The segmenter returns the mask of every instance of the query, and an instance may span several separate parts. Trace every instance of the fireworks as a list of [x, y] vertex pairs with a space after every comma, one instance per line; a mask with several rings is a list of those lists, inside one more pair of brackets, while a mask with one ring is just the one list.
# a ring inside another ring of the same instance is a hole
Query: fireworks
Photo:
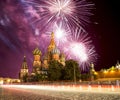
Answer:
[[90, 63], [93, 62], [95, 62], [97, 58], [97, 54], [95, 50], [95, 48], [92, 44], [92, 41], [89, 35], [87, 35], [89, 34], [80, 29], [77, 28], [71, 32], [75, 34], [72, 34], [72, 37], [70, 41], [69, 39], [69, 42], [65, 45], [67, 46], [63, 48], [63, 50], [67, 56], [68, 59], [75, 59], [79, 63], [81, 70], [86, 70], [90, 67]]
[[[29, 16], [30, 14], [31, 19], [29, 20], [32, 20], [32, 24], [33, 24], [40, 29], [40, 31], [50, 28], [52, 28], [51, 25], [54, 26], [55, 23], [59, 24], [61, 23], [65, 25], [63, 26], [69, 27], [67, 28], [72, 29], [76, 27], [76, 26], [84, 30], [84, 26], [88, 23], [89, 23], [89, 16], [93, 14], [89, 12], [93, 9], [93, 4], [84, 0], [41, 0], [37, 1], [33, 0], [22, 0], [22, 4], [23, 2], [26, 10], [26, 12]], [[40, 25], [42, 27], [39, 27]]]
[[62, 44], [62, 46], [66, 44], [68, 41], [69, 43], [69, 39], [73, 38], [71, 37], [71, 33], [69, 29], [65, 28], [65, 26], [62, 26], [62, 22], [59, 26], [56, 24], [55, 25], [55, 29], [53, 29], [55, 32], [55, 40], [57, 44], [57, 46], [61, 46]]
[[68, 15], [73, 13], [74, 9], [74, 5], [72, 1], [71, 3], [71, 0], [54, 0], [50, 2], [48, 1], [46, 1], [46, 5], [47, 4], [50, 6], [48, 7], [50, 11], [52, 14], [56, 14], [56, 16], [60, 16], [63, 15], [64, 17], [63, 13], [64, 14]]
[[[94, 4], [85, 0], [21, 0], [22, 3], [24, 8], [25, 8], [25, 13], [28, 17], [28, 21], [29, 19], [31, 23], [31, 25], [35, 30], [35, 36], [37, 36], [40, 38], [47, 38], [49, 37], [51, 32], [53, 31], [55, 34], [55, 38], [56, 44], [66, 55], [68, 59], [74, 59], [78, 61], [80, 65], [81, 69], [85, 70], [89, 65], [90, 63], [95, 61], [96, 59], [96, 54], [94, 46], [92, 45], [92, 41], [85, 29], [85, 26], [88, 22], [89, 24], [89, 16], [93, 15], [92, 14], [91, 11], [93, 8]], [[47, 45], [48, 41], [44, 41]], [[50, 39], [45, 39], [48, 40]]]
[[71, 45], [70, 43], [70, 48], [71, 52], [76, 56], [74, 57], [78, 57], [78, 60], [79, 58], [81, 62], [83, 62], [87, 60], [88, 59], [86, 51], [86, 48], [84, 44], [82, 43], [72, 43]]
[[76, 60], [79, 64], [81, 70], [84, 71], [88, 69], [89, 69], [90, 65], [91, 62], [95, 62], [97, 58], [97, 56], [94, 46], [91, 46], [91, 48], [87, 48], [87, 45], [85, 45], [82, 43], [77, 42], [75, 43], [69, 44], [69, 46], [63, 48], [65, 55], [66, 53], [67, 59], [72, 59]]

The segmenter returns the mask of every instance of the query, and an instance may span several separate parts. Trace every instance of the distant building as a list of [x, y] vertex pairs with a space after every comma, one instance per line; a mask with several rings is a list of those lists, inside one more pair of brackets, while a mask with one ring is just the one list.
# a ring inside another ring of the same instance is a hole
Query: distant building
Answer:
[[93, 81], [95, 76], [95, 72], [94, 65], [92, 62], [90, 65], [90, 80]]
[[118, 60], [116, 64], [114, 65], [116, 66], [113, 66], [107, 69], [102, 69], [99, 71], [98, 72], [99, 78], [115, 78], [113, 79], [118, 78], [120, 78], [120, 65]]
[[22, 82], [24, 80], [22, 79], [29, 75], [28, 69], [28, 65], [26, 60], [26, 56], [24, 56], [23, 63], [22, 63], [19, 75], [19, 78]]
[[0, 85], [3, 84], [7, 84], [16, 83], [20, 83], [20, 79], [7, 78], [4, 78], [0, 77]]
[[119, 69], [120, 69], [120, 65], [119, 61], [117, 61], [116, 68]]

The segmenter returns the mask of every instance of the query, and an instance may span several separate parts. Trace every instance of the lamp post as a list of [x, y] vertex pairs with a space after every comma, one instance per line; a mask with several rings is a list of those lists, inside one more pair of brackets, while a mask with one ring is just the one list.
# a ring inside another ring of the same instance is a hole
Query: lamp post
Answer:
[[76, 84], [76, 74], [75, 69], [75, 65], [73, 65], [74, 69], [74, 84]]

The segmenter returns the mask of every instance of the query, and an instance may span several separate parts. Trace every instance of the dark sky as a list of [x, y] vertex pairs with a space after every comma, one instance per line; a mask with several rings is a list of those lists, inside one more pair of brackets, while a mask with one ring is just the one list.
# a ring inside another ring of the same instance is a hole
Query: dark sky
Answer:
[[[93, 20], [95, 20], [99, 23], [97, 25], [93, 25], [94, 35], [96, 35], [92, 37], [96, 39], [94, 39], [96, 43], [95, 42], [96, 48], [100, 58], [98, 58], [98, 65], [99, 67], [96, 66], [98, 69], [102, 67], [106, 67], [107, 68], [111, 67], [111, 66], [116, 64], [117, 60], [120, 60], [120, 45], [119, 41], [120, 37], [120, 29], [119, 31], [120, 25], [120, 21], [119, 17], [120, 18], [119, 14], [120, 10], [119, 11], [120, 7], [119, 4], [120, 4], [119, 2], [110, 0], [94, 0], [96, 7], [96, 12], [94, 17]], [[97, 42], [96, 40], [97, 38]]]
[[[19, 69], [21, 68], [21, 63], [23, 59], [24, 54], [27, 55], [27, 60], [29, 64], [29, 66], [32, 66], [31, 62], [32, 60], [32, 53], [31, 53], [34, 48], [38, 43], [38, 39], [37, 37], [33, 36], [33, 31], [30, 26], [29, 27], [28, 21], [25, 17], [24, 12], [21, 5], [17, 2], [20, 0], [0, 0], [0, 77], [10, 77], [17, 78], [18, 76]], [[95, 14], [91, 18], [92, 23], [90, 24], [88, 29], [87, 30], [91, 36], [96, 49], [96, 51], [98, 54], [98, 59], [95, 66], [95, 69], [98, 70], [102, 68], [108, 68], [116, 64], [117, 60], [120, 60], [120, 41], [119, 43], [120, 37], [120, 27], [119, 23], [120, 23], [119, 17], [120, 7], [118, 1], [108, 0], [92, 0], [93, 3], [95, 3], [95, 8], [93, 12]], [[43, 40], [39, 41], [39, 42], [43, 42], [41, 41]]]

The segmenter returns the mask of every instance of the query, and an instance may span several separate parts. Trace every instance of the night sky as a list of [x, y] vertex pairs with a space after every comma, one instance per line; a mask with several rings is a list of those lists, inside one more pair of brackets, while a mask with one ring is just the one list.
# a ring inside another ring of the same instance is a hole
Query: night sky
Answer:
[[94, 17], [93, 20], [95, 23], [95, 19], [98, 23], [96, 26], [94, 23], [93, 28], [95, 28], [91, 31], [95, 32], [92, 34], [94, 35], [93, 37], [95, 41], [94, 42], [96, 43], [94, 43], [96, 47], [96, 49], [99, 55], [98, 62], [97, 61], [98, 65], [99, 66], [96, 66], [98, 69], [104, 67], [102, 68], [107, 68], [111, 67], [111, 66], [116, 64], [117, 60], [120, 60], [120, 48], [119, 44], [120, 45], [119, 41], [120, 37], [120, 29], [119, 31], [120, 25], [120, 21], [119, 17], [120, 18], [119, 14], [120, 10], [119, 11], [120, 7], [119, 6], [120, 2], [119, 4], [116, 0], [115, 2], [111, 0], [101, 0], [103, 1], [99, 0], [99, 1], [94, 0], [96, 7], [96, 12]]
[[[39, 41], [42, 45], [45, 41], [40, 40], [33, 34], [34, 32], [30, 25], [29, 21], [28, 21], [26, 15], [25, 17], [24, 11], [22, 7], [19, 2], [21, 0], [0, 0], [0, 77], [8, 77], [17, 78], [21, 67], [21, 64], [23, 60], [23, 56], [26, 55], [27, 57], [27, 61], [29, 65], [30, 71], [31, 71], [33, 57], [32, 55], [32, 51], [37, 45], [38, 47]], [[94, 15], [91, 18], [91, 23], [90, 23], [88, 28], [86, 29], [91, 36], [93, 43], [95, 46], [96, 51], [98, 55], [98, 60], [96, 61], [95, 68], [96, 70], [100, 70], [102, 68], [108, 68], [116, 64], [117, 60], [120, 60], [120, 41], [119, 43], [120, 37], [120, 27], [119, 23], [120, 23], [119, 9], [120, 9], [118, 1], [102, 0], [93, 0], [91, 1], [95, 4], [95, 8], [93, 11]]]

